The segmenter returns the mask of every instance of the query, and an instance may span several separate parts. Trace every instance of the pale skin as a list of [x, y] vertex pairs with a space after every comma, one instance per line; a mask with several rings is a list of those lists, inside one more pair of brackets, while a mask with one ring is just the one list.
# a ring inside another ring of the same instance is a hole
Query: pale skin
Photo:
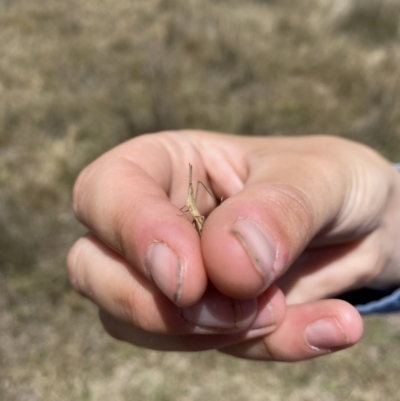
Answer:
[[[99, 306], [102, 321], [107, 331], [117, 338], [145, 347], [166, 350], [193, 350], [216, 349], [242, 358], [290, 361], [304, 360], [349, 347], [360, 340], [363, 328], [361, 317], [353, 307], [345, 302], [328, 298], [350, 289], [365, 286], [386, 287], [400, 285], [400, 207], [400, 176], [388, 162], [372, 150], [359, 144], [333, 137], [317, 136], [290, 138], [252, 138], [193, 131], [143, 135], [113, 149], [85, 168], [74, 187], [74, 210], [79, 220], [92, 232], [76, 242], [68, 257], [68, 266], [71, 282], [76, 289]], [[190, 162], [194, 166], [197, 178], [219, 198], [226, 199], [218, 207], [205, 191], [197, 200], [205, 217], [201, 238], [191, 223], [179, 210], [188, 194], [187, 166]]]

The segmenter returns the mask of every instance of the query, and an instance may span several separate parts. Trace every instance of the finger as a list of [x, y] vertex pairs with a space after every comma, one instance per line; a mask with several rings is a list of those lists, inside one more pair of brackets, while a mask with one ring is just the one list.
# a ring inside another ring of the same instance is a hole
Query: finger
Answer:
[[277, 283], [284, 293], [288, 304], [303, 303], [325, 298], [331, 298], [348, 291], [363, 287], [372, 281], [382, 269], [384, 262], [381, 253], [382, 242], [380, 229], [360, 239], [344, 244], [310, 249], [306, 250], [295, 262], [285, 274], [278, 279]]
[[283, 295], [276, 287], [272, 286], [269, 290], [258, 299], [258, 309], [257, 316], [248, 330], [243, 332], [238, 332], [226, 334], [205, 332], [201, 334], [188, 334], [174, 335], [150, 333], [116, 318], [104, 310], [100, 310], [100, 317], [103, 325], [108, 333], [115, 338], [141, 347], [157, 350], [168, 351], [200, 351], [219, 348], [236, 343], [248, 340], [268, 334], [274, 331], [281, 323], [285, 315], [285, 304]]
[[[269, 309], [261, 310], [257, 299], [237, 301], [223, 295], [210, 285], [200, 300], [195, 304], [186, 308], [179, 308], [162, 294], [156, 287], [133, 268], [119, 255], [110, 249], [93, 236], [90, 235], [79, 240], [72, 249], [69, 255], [67, 263], [71, 283], [80, 293], [89, 298], [108, 313], [118, 319], [145, 332], [169, 334], [238, 332], [246, 329], [265, 317]], [[278, 305], [284, 304], [283, 296], [277, 297], [271, 290], [267, 295], [267, 299], [273, 298]]]
[[202, 238], [203, 256], [209, 278], [220, 291], [233, 298], [249, 298], [259, 295], [275, 280], [284, 273], [310, 242], [314, 247], [352, 240], [370, 232], [377, 227], [385, 207], [390, 184], [390, 174], [386, 174], [389, 166], [380, 157], [358, 145], [331, 138], [307, 138], [297, 139], [291, 138], [289, 143], [282, 140], [270, 141], [270, 145], [264, 152], [256, 149], [248, 153], [249, 173], [242, 191], [226, 200], [210, 214], [204, 226]]
[[277, 329], [268, 335], [225, 347], [221, 351], [228, 354], [247, 359], [282, 361], [299, 361], [313, 358], [350, 347], [358, 342], [362, 335], [363, 327], [362, 319], [356, 310], [350, 305], [343, 301], [337, 300], [325, 300], [312, 303], [292, 306], [288, 307], [284, 321]]
[[191, 223], [169, 199], [179, 196], [183, 204], [187, 190], [187, 175], [185, 162], [185, 173], [177, 174], [172, 171], [170, 156], [159, 137], [151, 135], [142, 137], [116, 148], [96, 161], [82, 172], [76, 183], [74, 190], [74, 210], [78, 219], [107, 244], [128, 260], [135, 269], [156, 284], [167, 297], [180, 306], [187, 306], [197, 301], [205, 291], [207, 280], [202, 260], [199, 238]]

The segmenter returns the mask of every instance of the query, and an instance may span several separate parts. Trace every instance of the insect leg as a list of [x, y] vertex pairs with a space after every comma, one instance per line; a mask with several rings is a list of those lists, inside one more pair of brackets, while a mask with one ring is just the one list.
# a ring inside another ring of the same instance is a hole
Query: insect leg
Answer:
[[197, 183], [196, 190], [195, 201], [197, 205], [198, 192], [199, 190], [199, 185], [201, 184], [211, 197], [218, 206], [221, 202], [217, 201], [213, 194], [211, 192], [205, 185], [202, 181], [198, 181]]

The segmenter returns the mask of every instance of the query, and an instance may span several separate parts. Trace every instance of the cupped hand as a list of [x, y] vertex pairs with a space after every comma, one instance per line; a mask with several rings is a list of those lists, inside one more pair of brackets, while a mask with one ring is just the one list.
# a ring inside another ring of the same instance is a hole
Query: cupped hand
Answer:
[[[347, 347], [358, 341], [362, 333], [362, 321], [353, 307], [339, 300], [319, 300], [353, 288], [368, 284], [377, 286], [396, 285], [400, 280], [397, 264], [400, 258], [396, 246], [400, 216], [396, 209], [400, 196], [400, 180], [391, 165], [371, 150], [359, 144], [332, 137], [252, 138], [191, 131], [145, 135], [122, 144], [99, 158], [82, 172], [74, 188], [74, 209], [78, 219], [90, 229], [91, 234], [79, 240], [69, 254], [68, 265], [71, 281], [76, 289], [99, 305], [103, 324], [113, 336], [141, 346], [167, 350], [197, 350], [215, 348], [242, 357], [259, 359], [292, 360], [305, 359]], [[194, 168], [193, 182], [200, 180], [223, 202], [217, 207], [207, 192], [199, 190], [198, 207], [206, 217], [201, 239], [190, 221], [180, 210], [187, 197], [189, 162]]]

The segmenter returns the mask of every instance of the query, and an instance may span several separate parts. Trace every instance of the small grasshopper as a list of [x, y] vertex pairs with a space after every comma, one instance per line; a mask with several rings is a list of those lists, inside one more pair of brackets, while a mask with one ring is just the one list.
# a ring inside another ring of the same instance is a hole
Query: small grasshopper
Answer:
[[184, 213], [189, 212], [193, 219], [193, 223], [200, 237], [201, 234], [205, 218], [203, 215], [201, 215], [198, 209], [197, 204], [199, 185], [201, 184], [213, 199], [217, 205], [221, 204], [215, 198], [208, 188], [204, 185], [202, 181], [197, 181], [196, 191], [195, 195], [194, 192], [192, 182], [192, 166], [193, 165], [189, 164], [189, 175], [188, 194], [185, 205], [180, 210]]

